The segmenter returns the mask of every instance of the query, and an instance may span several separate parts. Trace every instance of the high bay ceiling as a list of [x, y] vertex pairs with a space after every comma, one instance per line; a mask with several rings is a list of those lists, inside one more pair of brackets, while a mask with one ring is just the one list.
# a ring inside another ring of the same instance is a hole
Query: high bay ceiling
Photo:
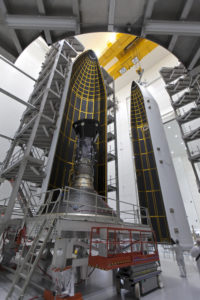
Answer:
[[190, 71], [200, 64], [200, 0], [145, 0], [83, 0], [16, 0], [0, 0], [0, 53], [13, 62], [23, 50], [28, 45], [41, 34], [49, 45], [65, 37], [83, 33], [112, 31], [132, 34], [138, 36], [144, 37], [161, 45], [175, 54]]
[[122, 75], [134, 65], [136, 66], [136, 71], [141, 73], [142, 69], [140, 63], [140, 62], [144, 56], [148, 55], [153, 49], [157, 47], [157, 44], [150, 41], [146, 39], [127, 34], [118, 33], [116, 36], [116, 41], [113, 41], [113, 43], [109, 42], [107, 48], [103, 52], [99, 59], [100, 65], [104, 67], [113, 78], [116, 79]]

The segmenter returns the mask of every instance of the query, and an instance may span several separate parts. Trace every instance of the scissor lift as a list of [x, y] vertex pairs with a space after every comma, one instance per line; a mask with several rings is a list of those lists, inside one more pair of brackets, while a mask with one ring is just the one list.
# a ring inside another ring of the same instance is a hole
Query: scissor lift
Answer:
[[116, 270], [116, 289], [118, 294], [122, 288], [130, 290], [134, 293], [136, 299], [140, 299], [140, 295], [148, 292], [156, 288], [161, 288], [162, 284], [160, 278], [161, 271], [156, 239], [154, 233], [151, 229], [116, 228], [108, 227], [93, 227], [91, 231], [90, 249], [89, 260], [89, 265], [104, 270]]

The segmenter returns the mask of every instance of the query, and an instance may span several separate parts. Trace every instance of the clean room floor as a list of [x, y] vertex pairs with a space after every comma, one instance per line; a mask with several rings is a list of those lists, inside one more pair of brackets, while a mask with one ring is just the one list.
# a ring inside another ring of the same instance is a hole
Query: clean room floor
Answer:
[[[187, 273], [187, 278], [180, 278], [179, 273], [178, 267], [172, 253], [163, 253], [163, 251], [160, 255], [162, 272], [162, 278], [164, 285], [164, 289], [158, 289], [140, 298], [146, 300], [200, 300], [200, 276], [197, 271], [196, 264], [190, 256], [186, 256], [185, 258]], [[129, 292], [125, 290], [121, 290], [121, 295], [117, 295], [115, 289], [112, 284], [112, 276], [111, 272], [107, 272], [95, 270], [88, 285], [82, 289], [82, 292], [84, 300], [129, 300], [133, 299], [133, 295]]]
[[[187, 273], [187, 278], [181, 278], [179, 275], [178, 267], [171, 252], [163, 252], [163, 250], [160, 254], [162, 273], [162, 278], [164, 285], [164, 289], [158, 289], [142, 297], [143, 300], [200, 300], [200, 277], [197, 270], [196, 265], [192, 258], [190, 256], [186, 256], [185, 258]], [[121, 290], [121, 295], [117, 295], [113, 285], [112, 274], [111, 270], [110, 272], [95, 270], [92, 275], [87, 285], [80, 285], [76, 288], [82, 292], [83, 298], [85, 300], [130, 300], [134, 298], [131, 293], [125, 290]], [[8, 290], [11, 283], [10, 280], [13, 276], [6, 271], [2, 272], [0, 270], [0, 300], [5, 300], [6, 295]], [[38, 299], [36, 300], [42, 299], [42, 297], [36, 298], [38, 295], [37, 291], [32, 288], [29, 288], [27, 297], [25, 297], [25, 300]]]

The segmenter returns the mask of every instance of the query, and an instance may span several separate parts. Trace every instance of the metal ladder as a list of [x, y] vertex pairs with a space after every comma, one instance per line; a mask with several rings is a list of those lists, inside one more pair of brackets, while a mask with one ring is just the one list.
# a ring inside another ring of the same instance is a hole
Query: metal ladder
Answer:
[[[52, 232], [57, 220], [56, 218], [49, 219], [45, 218], [41, 224], [38, 230], [38, 232], [27, 254], [26, 255], [22, 264], [16, 271], [15, 276], [10, 289], [6, 298], [6, 300], [12, 299], [11, 296], [12, 298], [13, 293], [15, 293], [15, 298], [13, 299], [18, 299], [21, 300], [24, 298], [24, 294], [27, 288], [33, 274], [37, 266], [39, 260], [45, 248], [47, 242]], [[44, 240], [41, 244], [40, 240], [45, 232], [47, 227], [48, 227]], [[21, 278], [25, 280], [21, 286], [20, 282]]]
[[[74, 37], [70, 41], [64, 40], [52, 46], [49, 52], [48, 52], [38, 79], [35, 84], [34, 89], [29, 99], [27, 108], [23, 114], [20, 125], [16, 133], [6, 157], [0, 170], [0, 177], [7, 180], [12, 180], [12, 190], [4, 218], [0, 218], [0, 223], [7, 224], [13, 213], [17, 200], [21, 206], [22, 215], [24, 214], [30, 202], [34, 208], [33, 194], [28, 186], [32, 185], [39, 188], [44, 194], [47, 190], [50, 175], [60, 127], [68, 90], [72, 67], [74, 58], [78, 55], [78, 51], [84, 51], [82, 46]], [[30, 208], [29, 216], [33, 215]]]

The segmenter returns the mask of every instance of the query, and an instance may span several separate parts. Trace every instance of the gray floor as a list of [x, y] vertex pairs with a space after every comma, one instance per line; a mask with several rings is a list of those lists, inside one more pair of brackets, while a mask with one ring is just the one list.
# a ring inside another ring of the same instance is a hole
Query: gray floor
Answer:
[[[162, 276], [164, 287], [162, 290], [156, 290], [142, 297], [142, 299], [147, 300], [200, 300], [200, 277], [197, 271], [195, 263], [190, 257], [186, 257], [185, 261], [187, 270], [187, 278], [183, 278], [179, 277], [179, 273], [178, 268], [172, 254], [161, 253], [160, 257], [161, 259], [162, 272]], [[90, 279], [87, 285], [80, 285], [76, 288], [82, 292], [84, 300], [127, 300], [134, 299], [132, 295], [129, 291], [122, 290], [121, 295], [117, 295], [114, 287], [113, 286], [112, 276], [112, 272], [106, 272], [98, 270], [95, 270]], [[2, 272], [0, 270], [0, 300], [5, 300], [6, 295], [10, 284], [10, 280], [13, 276], [6, 271]], [[33, 288], [29, 288], [28, 293], [29, 295], [24, 300], [28, 300], [39, 294]]]
[[[185, 259], [187, 271], [187, 278], [181, 278], [179, 275], [178, 267], [172, 255], [164, 256], [162, 252], [161, 255], [162, 279], [164, 284], [164, 288], [156, 290], [142, 297], [142, 299], [147, 300], [200, 300], [200, 277], [197, 270], [195, 262], [190, 257], [186, 257]], [[87, 286], [82, 288], [82, 292], [85, 300], [129, 300], [134, 298], [131, 293], [124, 290], [123, 289], [120, 296], [117, 295], [115, 289], [112, 285], [112, 275], [110, 272], [106, 272], [95, 270], [90, 282]]]

